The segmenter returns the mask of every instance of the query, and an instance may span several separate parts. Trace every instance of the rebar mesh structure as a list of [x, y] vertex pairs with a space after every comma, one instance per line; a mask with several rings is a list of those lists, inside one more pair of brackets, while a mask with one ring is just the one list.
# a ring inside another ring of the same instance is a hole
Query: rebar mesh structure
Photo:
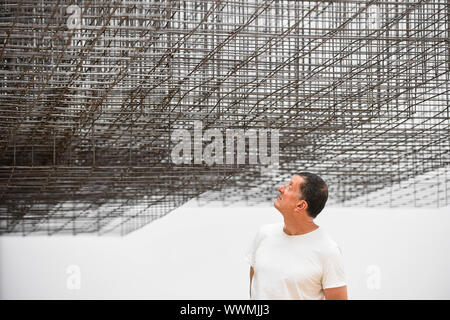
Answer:
[[[192, 198], [229, 201], [246, 198], [255, 203], [276, 198], [276, 184], [299, 171], [313, 171], [324, 177], [330, 187], [330, 202], [347, 205], [369, 205], [448, 206], [450, 197], [449, 77], [450, 59], [450, 1], [273, 1], [251, 0], [217, 1], [170, 1], [136, 0], [132, 1], [2, 0], [0, 18], [0, 234], [117, 233], [126, 234], [169, 212]], [[273, 171], [258, 164], [174, 164], [170, 156], [174, 143], [170, 138], [175, 129], [193, 130], [195, 120], [201, 121], [204, 129], [279, 129], [279, 164]]]

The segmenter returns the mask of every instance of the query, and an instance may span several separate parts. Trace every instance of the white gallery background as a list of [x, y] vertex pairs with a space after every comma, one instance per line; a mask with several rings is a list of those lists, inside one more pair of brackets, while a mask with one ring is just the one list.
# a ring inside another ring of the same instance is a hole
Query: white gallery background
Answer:
[[[283, 220], [281, 216], [273, 206], [251, 207], [197, 206], [194, 200], [125, 237], [101, 236], [62, 236], [0, 237], [0, 298], [8, 299], [248, 299], [249, 279], [249, 268], [244, 259], [244, 255], [259, 226]], [[450, 299], [450, 208], [368, 208], [326, 207], [315, 221], [339, 243], [344, 255], [350, 299]]]

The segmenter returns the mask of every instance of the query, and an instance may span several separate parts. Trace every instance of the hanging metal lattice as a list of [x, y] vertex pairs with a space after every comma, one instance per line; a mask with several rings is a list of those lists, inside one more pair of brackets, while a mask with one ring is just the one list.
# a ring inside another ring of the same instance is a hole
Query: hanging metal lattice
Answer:
[[[126, 234], [167, 213], [190, 199], [232, 201], [245, 199], [251, 203], [276, 199], [276, 184], [300, 171], [315, 171], [326, 180], [330, 189], [330, 202], [343, 205], [448, 206], [450, 199], [450, 145], [449, 130], [450, 6], [448, 1], [274, 1], [251, 0], [219, 1], [88, 0], [84, 1], [32, 0], [14, 1], [2, 0], [0, 11], [0, 234], [109, 233]], [[260, 164], [174, 163], [170, 157], [175, 143], [171, 138], [176, 129], [186, 129], [194, 137], [195, 123], [225, 134], [227, 129], [261, 130], [274, 129], [279, 131], [279, 165], [266, 167]]]

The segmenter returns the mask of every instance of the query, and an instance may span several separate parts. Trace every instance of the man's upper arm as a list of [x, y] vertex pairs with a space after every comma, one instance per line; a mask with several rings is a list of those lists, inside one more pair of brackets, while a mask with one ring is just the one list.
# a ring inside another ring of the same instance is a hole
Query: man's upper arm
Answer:
[[347, 286], [343, 286], [339, 287], [324, 289], [324, 293], [326, 301], [327, 300], [346, 300], [348, 299], [347, 294]]
[[343, 257], [341, 253], [339, 248], [336, 246], [326, 254], [324, 264], [322, 279], [322, 285], [324, 292], [328, 292], [328, 296], [333, 297], [337, 296], [340, 300], [342, 296], [346, 296], [347, 292], [346, 281], [344, 269]]

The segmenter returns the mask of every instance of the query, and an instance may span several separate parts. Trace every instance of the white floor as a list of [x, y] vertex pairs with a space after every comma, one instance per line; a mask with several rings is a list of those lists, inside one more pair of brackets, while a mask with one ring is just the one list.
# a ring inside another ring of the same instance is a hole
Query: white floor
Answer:
[[[281, 220], [281, 215], [272, 207], [196, 207], [191, 204], [179, 208], [168, 215], [123, 238], [90, 236], [16, 237], [0, 237], [0, 299], [101, 299], [116, 298], [131, 299], [248, 299], [248, 267], [242, 258], [259, 225]], [[316, 219], [316, 223], [328, 231], [341, 247], [345, 259], [350, 299], [450, 299], [450, 208], [439, 209], [397, 208], [328, 208]]]

